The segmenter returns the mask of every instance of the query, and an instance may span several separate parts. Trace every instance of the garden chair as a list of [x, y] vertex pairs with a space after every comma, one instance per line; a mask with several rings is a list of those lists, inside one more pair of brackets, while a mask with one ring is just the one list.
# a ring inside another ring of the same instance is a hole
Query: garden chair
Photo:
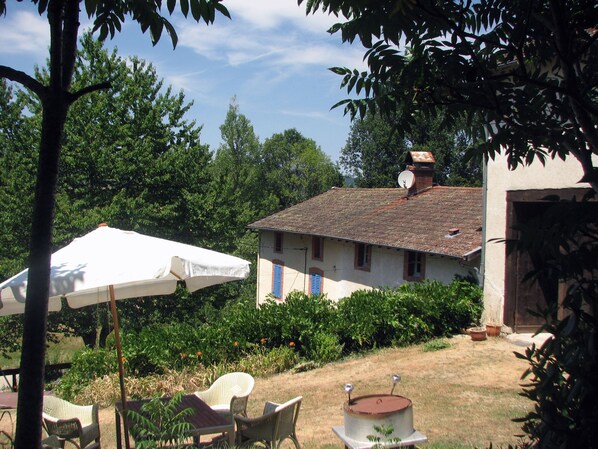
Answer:
[[237, 427], [236, 437], [238, 446], [250, 446], [258, 443], [262, 443], [269, 449], [279, 449], [286, 438], [290, 439], [294, 444], [297, 449], [301, 449], [296, 433], [296, 424], [302, 399], [303, 397], [299, 396], [282, 404], [278, 404], [270, 402], [266, 402], [264, 408], [263, 415], [253, 419], [238, 415], [234, 417]]
[[54, 396], [44, 396], [43, 403], [43, 421], [44, 427], [49, 436], [49, 441], [58, 441], [59, 447], [64, 448], [65, 442], [71, 443], [79, 449], [100, 449], [100, 432], [98, 406], [97, 404], [84, 406], [73, 404], [67, 401]]
[[226, 374], [220, 377], [210, 386], [208, 390], [194, 392], [197, 396], [214, 410], [223, 415], [232, 419], [235, 414], [240, 414], [246, 417], [246, 409], [249, 395], [254, 387], [254, 379], [251, 375], [241, 372], [235, 372]]

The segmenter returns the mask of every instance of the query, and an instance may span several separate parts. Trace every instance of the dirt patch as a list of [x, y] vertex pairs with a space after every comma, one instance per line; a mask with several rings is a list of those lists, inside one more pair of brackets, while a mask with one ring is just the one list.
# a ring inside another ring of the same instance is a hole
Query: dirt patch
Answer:
[[[413, 402], [415, 428], [429, 438], [428, 447], [487, 447], [490, 441], [496, 447], [517, 443], [518, 439], [515, 435], [521, 433], [520, 425], [512, 422], [512, 418], [523, 416], [531, 407], [532, 403], [519, 395], [521, 388], [520, 376], [527, 367], [525, 362], [516, 358], [512, 352], [523, 352], [524, 348], [517, 346], [503, 338], [491, 338], [482, 342], [472, 342], [468, 337], [459, 336], [450, 340], [453, 346], [434, 352], [424, 352], [421, 346], [381, 350], [367, 356], [357, 357], [303, 373], [286, 373], [266, 378], [257, 378], [248, 406], [249, 416], [260, 415], [265, 401], [283, 402], [299, 395], [304, 397], [298, 423], [298, 437], [304, 449], [344, 447], [330, 428], [343, 424], [343, 402], [347, 399], [342, 386], [349, 381], [354, 385], [353, 397], [366, 394], [391, 392], [391, 373], [400, 373], [403, 381], [395, 388], [395, 393], [411, 398]], [[110, 407], [101, 409], [102, 448], [116, 448], [114, 409]]]

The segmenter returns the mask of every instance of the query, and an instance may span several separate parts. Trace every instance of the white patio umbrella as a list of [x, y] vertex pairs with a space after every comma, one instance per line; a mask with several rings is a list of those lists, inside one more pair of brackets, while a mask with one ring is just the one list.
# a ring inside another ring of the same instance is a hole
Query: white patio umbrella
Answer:
[[[77, 239], [51, 256], [49, 311], [58, 311], [61, 307], [61, 298], [65, 298], [70, 307], [77, 308], [110, 301], [114, 324], [122, 402], [126, 410], [126, 396], [118, 320], [115, 301], [123, 299], [173, 294], [178, 282], [183, 281], [190, 292], [210, 286], [246, 278], [249, 273], [249, 262], [239, 258], [214, 251], [176, 242], [100, 225], [97, 229]], [[24, 313], [28, 274], [28, 269], [0, 284], [0, 316]], [[125, 440], [128, 446], [128, 436]]]

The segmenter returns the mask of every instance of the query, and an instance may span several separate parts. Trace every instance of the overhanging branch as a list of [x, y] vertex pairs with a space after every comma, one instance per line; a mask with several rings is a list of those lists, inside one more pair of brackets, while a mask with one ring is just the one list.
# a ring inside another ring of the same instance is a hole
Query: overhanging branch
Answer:
[[13, 69], [13, 68], [2, 65], [0, 65], [0, 78], [4, 78], [19, 83], [33, 92], [41, 99], [44, 95], [45, 89], [43, 85], [32, 77], [28, 75], [24, 72]]
[[73, 93], [69, 94], [69, 103], [73, 103], [83, 96], [93, 92], [110, 88], [112, 85], [110, 81], [104, 82], [88, 86]]

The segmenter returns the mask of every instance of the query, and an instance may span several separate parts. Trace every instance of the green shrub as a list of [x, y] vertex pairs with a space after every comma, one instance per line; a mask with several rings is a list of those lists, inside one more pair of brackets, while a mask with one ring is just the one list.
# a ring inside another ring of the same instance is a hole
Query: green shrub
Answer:
[[330, 327], [333, 323], [334, 313], [332, 302], [322, 295], [313, 295], [309, 296], [300, 292], [292, 292], [287, 296], [285, 300], [281, 305], [280, 325], [281, 335], [280, 335], [282, 346], [289, 345], [292, 341], [301, 354], [305, 353], [304, 346], [309, 341], [317, 334], [323, 332], [329, 332]]
[[306, 344], [306, 357], [310, 360], [321, 363], [326, 363], [338, 360], [343, 356], [343, 346], [339, 341], [338, 336], [330, 333], [321, 332], [314, 335]]
[[73, 356], [71, 367], [61, 379], [54, 387], [56, 393], [67, 400], [73, 400], [79, 392], [96, 378], [113, 373], [117, 371], [117, 359], [115, 351], [102, 349], [92, 349], [86, 348], [76, 352]]
[[[137, 332], [123, 332], [123, 353], [128, 373], [135, 376], [145, 376], [175, 369], [239, 364], [253, 372], [255, 366], [268, 371], [296, 365], [301, 358], [321, 363], [337, 360], [345, 353], [367, 350], [375, 347], [400, 346], [451, 335], [479, 319], [482, 310], [481, 289], [469, 282], [458, 280], [448, 285], [433, 281], [403, 285], [396, 289], [359, 290], [335, 304], [322, 295], [309, 296], [300, 292], [293, 292], [281, 303], [269, 301], [258, 309], [252, 301], [239, 301], [229, 304], [217, 315], [212, 315], [210, 323], [176, 323], [147, 325]], [[89, 374], [90, 378], [101, 375], [99, 371]]]
[[391, 339], [392, 324], [390, 324], [392, 317], [388, 316], [387, 305], [387, 296], [385, 290], [361, 290], [353, 292], [350, 296], [339, 301], [337, 309], [337, 320], [336, 324], [340, 338], [349, 352], [358, 351], [388, 344]]

